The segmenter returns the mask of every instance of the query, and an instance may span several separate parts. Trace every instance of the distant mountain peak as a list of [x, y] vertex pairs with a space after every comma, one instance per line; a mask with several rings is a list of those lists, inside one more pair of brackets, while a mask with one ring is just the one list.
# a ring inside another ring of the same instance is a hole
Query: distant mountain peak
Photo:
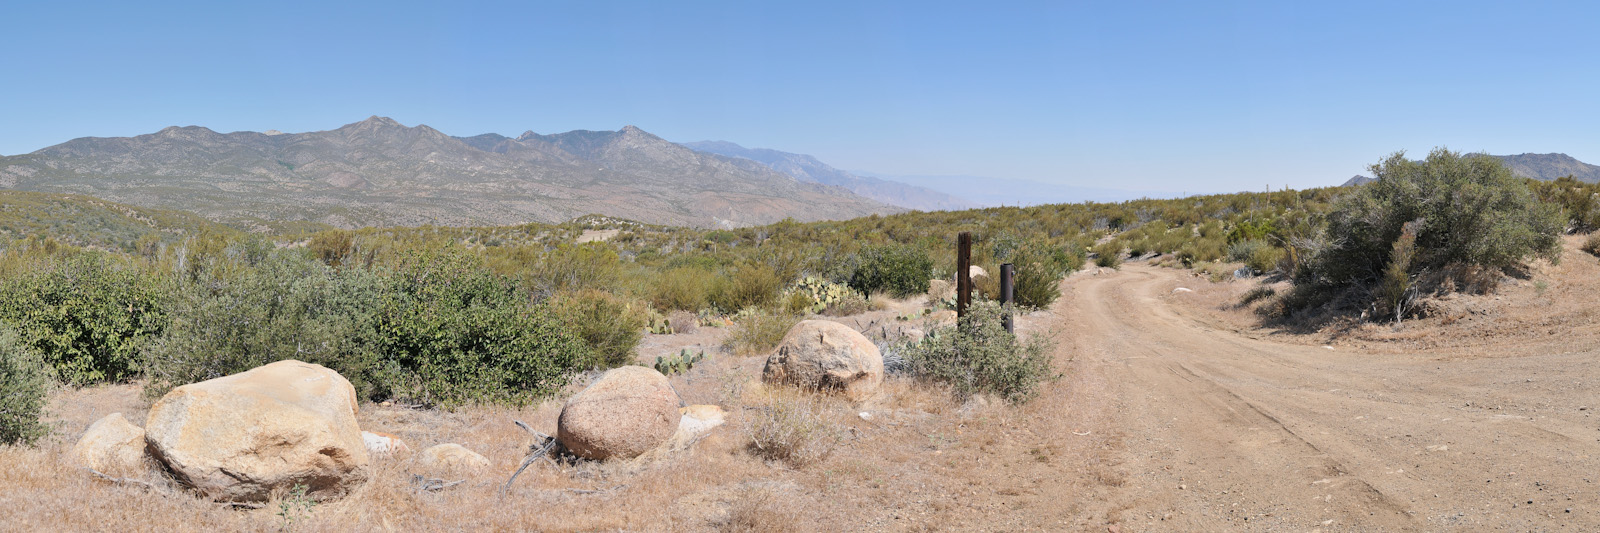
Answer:
[[524, 141], [535, 138], [540, 136], [532, 130], [527, 130], [517, 137], [515, 139], [519, 141]]

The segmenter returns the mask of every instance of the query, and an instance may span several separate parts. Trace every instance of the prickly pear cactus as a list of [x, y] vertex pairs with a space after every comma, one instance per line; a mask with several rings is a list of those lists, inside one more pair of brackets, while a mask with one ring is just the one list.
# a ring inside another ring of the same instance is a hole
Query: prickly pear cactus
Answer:
[[664, 375], [671, 375], [684, 373], [690, 370], [693, 365], [704, 358], [704, 351], [692, 352], [688, 349], [684, 349], [672, 356], [658, 356], [653, 367]]
[[808, 275], [783, 292], [780, 297], [780, 301], [787, 302], [796, 294], [803, 294], [813, 302], [807, 311], [813, 314], [820, 314], [831, 305], [836, 304], [845, 300], [860, 297], [854, 290], [845, 285], [831, 282], [824, 279]]

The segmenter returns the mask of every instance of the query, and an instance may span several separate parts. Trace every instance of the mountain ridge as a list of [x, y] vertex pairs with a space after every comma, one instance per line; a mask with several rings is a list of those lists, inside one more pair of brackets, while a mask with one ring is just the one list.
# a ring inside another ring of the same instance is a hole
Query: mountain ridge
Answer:
[[494, 225], [562, 221], [591, 212], [654, 224], [708, 227], [729, 227], [768, 223], [788, 218], [806, 221], [892, 213], [900, 210], [865, 198], [840, 188], [804, 182], [749, 161], [692, 151], [630, 125], [616, 131], [579, 131], [542, 135], [529, 131], [514, 139], [493, 133], [456, 138], [426, 125], [406, 126], [390, 118], [375, 116], [329, 130], [299, 133], [217, 132], [201, 126], [175, 126], [133, 137], [83, 137], [18, 156], [0, 157], [0, 188], [46, 192], [86, 194], [130, 205], [191, 211], [213, 220], [264, 230], [283, 223], [308, 222], [337, 226]]

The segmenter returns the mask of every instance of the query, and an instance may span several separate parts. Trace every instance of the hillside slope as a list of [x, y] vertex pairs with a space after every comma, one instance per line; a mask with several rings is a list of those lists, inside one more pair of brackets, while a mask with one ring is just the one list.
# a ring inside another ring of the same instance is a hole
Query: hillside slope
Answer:
[[457, 139], [424, 125], [408, 127], [388, 118], [374, 117], [333, 130], [293, 134], [247, 132], [219, 133], [203, 127], [170, 127], [153, 134], [119, 138], [80, 138], [24, 155], [0, 158], [0, 187], [22, 190], [86, 194], [126, 204], [192, 211], [213, 220], [256, 229], [275, 229], [292, 220], [342, 227], [414, 225], [502, 225], [529, 222], [558, 222], [591, 212], [652, 223], [709, 227], [760, 224], [791, 218], [804, 221], [843, 218], [899, 211], [838, 188], [800, 182], [753, 162], [694, 152], [631, 126], [615, 132], [580, 131], [546, 136], [529, 133], [514, 139], [492, 134]]
[[1580, 181], [1590, 183], [1600, 182], [1600, 166], [1585, 163], [1565, 154], [1559, 153], [1539, 154], [1526, 153], [1515, 155], [1495, 156], [1507, 164], [1517, 176], [1549, 181], [1570, 175]]
[[859, 176], [830, 166], [812, 156], [769, 149], [747, 148], [728, 141], [700, 141], [679, 144], [701, 152], [751, 160], [802, 181], [841, 187], [861, 196], [880, 202], [905, 208], [925, 211], [974, 209], [978, 204], [944, 193], [923, 187], [872, 177]]

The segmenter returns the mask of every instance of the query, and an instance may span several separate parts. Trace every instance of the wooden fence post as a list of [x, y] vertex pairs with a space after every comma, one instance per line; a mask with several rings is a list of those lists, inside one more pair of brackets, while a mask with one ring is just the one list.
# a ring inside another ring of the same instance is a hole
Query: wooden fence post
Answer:
[[956, 278], [957, 289], [956, 302], [956, 311], [959, 323], [961, 319], [965, 317], [967, 308], [970, 302], [970, 294], [972, 290], [972, 284], [970, 271], [971, 261], [971, 233], [966, 231], [958, 233], [957, 267]]
[[1000, 266], [1000, 301], [1004, 310], [1003, 320], [1002, 318], [1004, 328], [1010, 333], [1014, 333], [1014, 324], [1011, 309], [1003, 306], [1014, 304], [1014, 264], [1007, 263]]

